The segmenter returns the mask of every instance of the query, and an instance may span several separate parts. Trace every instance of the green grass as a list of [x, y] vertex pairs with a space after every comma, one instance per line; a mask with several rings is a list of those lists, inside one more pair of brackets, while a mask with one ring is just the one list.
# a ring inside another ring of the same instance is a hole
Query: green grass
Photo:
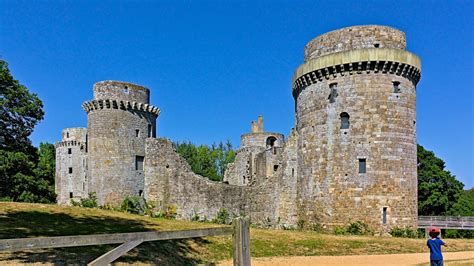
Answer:
[[[0, 203], [0, 238], [10, 238], [90, 234], [134, 232], [154, 230], [178, 230], [222, 226], [217, 224], [161, 219], [129, 214], [115, 211], [74, 207], [63, 207], [52, 205], [17, 203]], [[287, 256], [331, 255], [381, 254], [427, 252], [424, 239], [389, 238], [366, 236], [338, 236], [318, 233], [310, 231], [294, 231], [259, 229], [251, 228], [251, 252], [253, 257]], [[231, 258], [232, 242], [230, 236], [212, 237], [174, 241], [165, 241], [145, 242], [119, 259], [120, 262], [174, 265], [191, 265], [201, 263], [215, 262]], [[114, 247], [113, 245], [96, 246], [25, 251], [10, 253], [0, 253], [0, 261], [12, 260], [19, 263], [34, 262], [51, 262], [59, 264], [84, 264], [103, 254]], [[450, 247], [443, 251], [457, 251], [474, 250], [474, 240], [453, 240], [449, 240]]]

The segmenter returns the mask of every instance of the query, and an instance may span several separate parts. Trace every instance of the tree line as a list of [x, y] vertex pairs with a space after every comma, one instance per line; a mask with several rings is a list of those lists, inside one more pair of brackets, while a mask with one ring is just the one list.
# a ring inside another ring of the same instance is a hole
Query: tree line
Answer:
[[[31, 92], [11, 75], [7, 62], [0, 60], [0, 201], [13, 201], [51, 203], [55, 202], [54, 184], [55, 168], [55, 150], [54, 145], [47, 143], [41, 143], [38, 148], [33, 146], [29, 138], [34, 128], [44, 118], [43, 104], [37, 95]], [[474, 189], [463, 190], [464, 184], [446, 169], [445, 162], [430, 151], [418, 144], [417, 156], [418, 160], [418, 215], [435, 215], [474, 216]], [[222, 181], [228, 164], [234, 161], [236, 152], [229, 141], [211, 145], [196, 145], [190, 142], [178, 142], [174, 143], [176, 150], [189, 164], [194, 172], [215, 181]]]

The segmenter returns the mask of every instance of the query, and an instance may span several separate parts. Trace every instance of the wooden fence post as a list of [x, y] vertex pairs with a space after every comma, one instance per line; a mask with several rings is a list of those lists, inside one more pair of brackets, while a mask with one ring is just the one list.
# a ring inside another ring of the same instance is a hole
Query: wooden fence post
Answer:
[[250, 253], [250, 231], [249, 227], [250, 223], [249, 218], [239, 217], [233, 220], [233, 230], [234, 228], [233, 237], [233, 266], [251, 266]]

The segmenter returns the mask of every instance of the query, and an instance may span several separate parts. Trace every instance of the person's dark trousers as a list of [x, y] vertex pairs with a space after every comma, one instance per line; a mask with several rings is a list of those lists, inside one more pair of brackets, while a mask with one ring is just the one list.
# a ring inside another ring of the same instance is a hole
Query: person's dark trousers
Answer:
[[443, 265], [443, 261], [442, 259], [440, 260], [431, 260], [430, 266], [443, 266], [444, 264]]

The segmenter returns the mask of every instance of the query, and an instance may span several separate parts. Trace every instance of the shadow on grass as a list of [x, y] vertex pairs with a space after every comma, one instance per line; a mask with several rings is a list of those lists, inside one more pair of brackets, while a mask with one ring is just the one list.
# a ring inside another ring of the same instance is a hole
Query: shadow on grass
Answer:
[[[148, 231], [147, 227], [148, 221], [114, 217], [101, 217], [97, 216], [77, 217], [62, 213], [51, 213], [36, 211], [11, 211], [5, 214], [0, 215], [0, 239], [48, 236], [59, 236], [137, 232]], [[118, 262], [132, 263], [136, 262], [171, 265], [192, 265], [205, 262], [199, 256], [198, 252], [195, 248], [206, 244], [204, 239], [188, 239], [186, 240], [159, 241], [143, 243], [119, 259]], [[84, 265], [117, 246], [118, 245], [107, 245], [64, 248], [20, 251], [18, 252], [0, 253], [0, 265], [2, 261], [12, 260], [18, 263], [47, 262], [60, 265], [71, 264]]]

